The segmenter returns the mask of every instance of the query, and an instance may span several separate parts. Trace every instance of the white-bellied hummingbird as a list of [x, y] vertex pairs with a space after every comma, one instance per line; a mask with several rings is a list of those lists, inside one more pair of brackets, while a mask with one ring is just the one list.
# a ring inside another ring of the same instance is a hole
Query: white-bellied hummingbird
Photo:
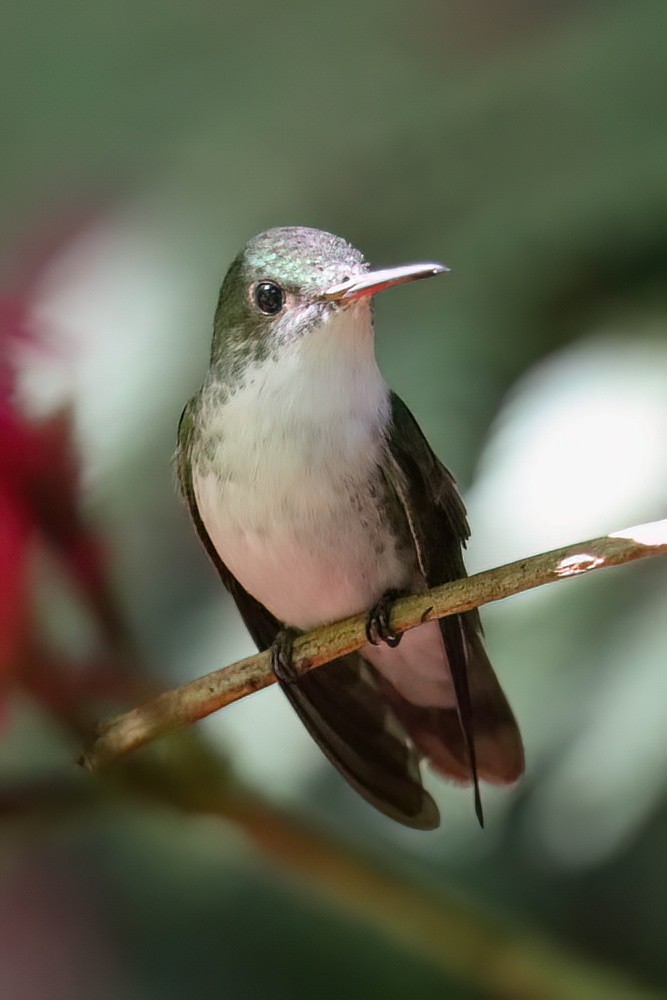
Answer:
[[[271, 650], [273, 668], [286, 696], [327, 757], [362, 796], [385, 814], [408, 826], [429, 830], [439, 824], [438, 808], [420, 780], [420, 762], [424, 757], [434, 769], [459, 784], [474, 784], [476, 815], [483, 822], [478, 780], [504, 785], [517, 780], [525, 764], [518, 726], [483, 648], [478, 612], [472, 611], [423, 624], [399, 636], [390, 629], [390, 607], [398, 594], [420, 591], [466, 575], [461, 552], [469, 533], [465, 509], [452, 477], [435, 456], [406, 405], [386, 385], [375, 358], [372, 297], [381, 290], [448, 270], [434, 262], [371, 271], [361, 252], [340, 237], [312, 228], [287, 227], [268, 230], [252, 238], [234, 259], [224, 279], [215, 316], [210, 363], [201, 389], [185, 407], [179, 426], [177, 460], [180, 485], [201, 540], [259, 648]], [[291, 667], [291, 644], [297, 632], [366, 612], [368, 644], [359, 651], [297, 677]]]

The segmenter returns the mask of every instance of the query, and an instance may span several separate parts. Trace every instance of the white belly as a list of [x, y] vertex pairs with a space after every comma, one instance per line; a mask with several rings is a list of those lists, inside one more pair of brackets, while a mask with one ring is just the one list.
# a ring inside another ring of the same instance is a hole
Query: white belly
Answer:
[[282, 623], [305, 629], [370, 609], [386, 589], [403, 585], [404, 570], [398, 559], [391, 534], [380, 522], [379, 512], [369, 509], [370, 517], [361, 517], [344, 487], [337, 491], [334, 483], [324, 481], [324, 472], [317, 483], [312, 469], [286, 485], [275, 478], [264, 483], [222, 482], [215, 473], [195, 474], [194, 485], [201, 517], [221, 558], [240, 583]]

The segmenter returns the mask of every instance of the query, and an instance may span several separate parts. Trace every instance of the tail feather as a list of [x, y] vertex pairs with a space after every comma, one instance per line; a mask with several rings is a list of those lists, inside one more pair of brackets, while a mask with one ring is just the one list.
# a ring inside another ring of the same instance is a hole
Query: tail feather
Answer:
[[[437, 806], [422, 784], [419, 769], [420, 759], [425, 758], [434, 769], [459, 785], [470, 785], [475, 781], [467, 743], [457, 706], [431, 707], [411, 703], [404, 687], [400, 692], [382, 673], [356, 653], [305, 674], [294, 685], [280, 685], [299, 716], [324, 753], [356, 791], [380, 811], [409, 827], [432, 830], [440, 822]], [[520, 733], [512, 712], [487, 657], [478, 634], [469, 630], [465, 635], [467, 674], [471, 709], [470, 716], [478, 778], [493, 784], [511, 784], [524, 770], [524, 754]]]
[[[472, 728], [476, 762], [479, 778], [494, 785], [513, 784], [523, 773], [525, 765], [524, 751], [520, 732], [512, 711], [489, 661], [479, 636], [468, 634], [466, 638], [468, 657], [468, 682], [472, 712]], [[471, 785], [473, 778], [467, 746], [457, 710], [453, 708], [424, 707], [412, 704], [387, 681], [382, 679], [385, 695], [396, 715], [421, 753], [435, 769], [458, 784]]]

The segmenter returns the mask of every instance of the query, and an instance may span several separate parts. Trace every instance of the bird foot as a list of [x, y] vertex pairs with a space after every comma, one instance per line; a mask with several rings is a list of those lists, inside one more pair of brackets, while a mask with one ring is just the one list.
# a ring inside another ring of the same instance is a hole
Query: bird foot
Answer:
[[299, 632], [295, 629], [285, 627], [280, 630], [270, 648], [271, 669], [277, 679], [282, 683], [288, 685], [295, 684], [300, 677], [293, 665], [293, 643]]
[[366, 635], [369, 642], [374, 645], [379, 645], [382, 641], [392, 648], [398, 646], [402, 637], [402, 633], [394, 631], [390, 625], [391, 612], [393, 605], [398, 598], [405, 596], [405, 592], [393, 588], [384, 593], [376, 605], [372, 608], [367, 617], [366, 624]]

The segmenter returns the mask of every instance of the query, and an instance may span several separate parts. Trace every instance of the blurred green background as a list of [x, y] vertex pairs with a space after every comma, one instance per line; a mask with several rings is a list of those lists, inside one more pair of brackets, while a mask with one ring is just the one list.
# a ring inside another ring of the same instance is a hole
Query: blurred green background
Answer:
[[[217, 290], [230, 259], [248, 236], [272, 225], [325, 227], [357, 244], [376, 266], [442, 258], [452, 274], [380, 297], [376, 307], [380, 365], [466, 493], [473, 529], [468, 566], [477, 569], [665, 515], [667, 496], [667, 140], [664, 73], [667, 4], [561, 0], [302, 4], [63, 0], [4, 5], [1, 50], [0, 261], [5, 295], [21, 300], [33, 342], [16, 353], [16, 411], [38, 420], [71, 403], [85, 519], [106, 548], [108, 577], [124, 637], [100, 637], [99, 621], [45, 546], [32, 545], [29, 568], [34, 633], [57, 662], [41, 689], [22, 660], [6, 671], [0, 773], [0, 996], [8, 1000], [197, 998], [584, 997], [562, 984], [549, 993], [480, 971], [514, 961], [501, 938], [507, 927], [609, 969], [609, 996], [628, 997], [624, 982], [640, 982], [667, 996], [666, 587], [664, 564], [641, 564], [523, 595], [484, 611], [488, 648], [525, 734], [528, 774], [513, 791], [485, 791], [487, 830], [476, 828], [469, 794], [429, 779], [445, 818], [441, 830], [428, 836], [398, 828], [358, 800], [326, 762], [274, 688], [254, 696], [198, 726], [195, 735], [158, 746], [142, 774], [118, 772], [110, 782], [73, 772], [87, 721], [139, 698], [84, 694], [73, 710], [53, 697], [99, 655], [171, 686], [251, 652], [251, 643], [202, 553], [175, 494], [170, 463], [179, 413], [204, 373]], [[495, 929], [477, 943], [467, 973], [440, 961], [320, 889], [330, 876], [276, 860], [271, 838], [261, 851], [246, 824], [211, 807], [210, 796], [230, 780], [298, 830], [323, 830], [339, 852], [355, 850], [394, 879], [468, 906]]]

